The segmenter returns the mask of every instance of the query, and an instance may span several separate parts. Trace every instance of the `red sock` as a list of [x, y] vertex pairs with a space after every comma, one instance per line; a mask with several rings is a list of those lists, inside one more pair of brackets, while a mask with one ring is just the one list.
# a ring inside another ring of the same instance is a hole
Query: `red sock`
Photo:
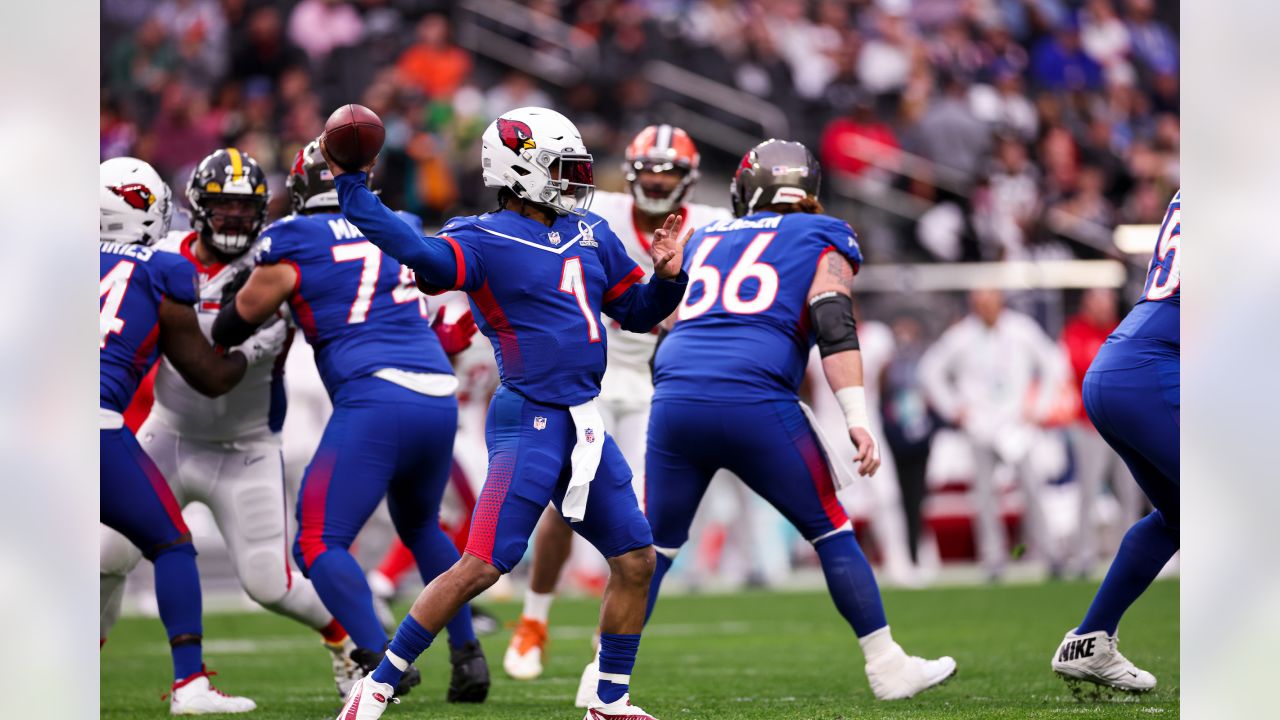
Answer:
[[325, 642], [332, 645], [336, 645], [341, 643], [346, 639], [348, 635], [346, 631], [335, 618], [329, 624], [319, 630]]
[[415, 559], [409, 549], [397, 538], [394, 541], [377, 569], [394, 584], [398, 584], [400, 577], [407, 571], [415, 566]]

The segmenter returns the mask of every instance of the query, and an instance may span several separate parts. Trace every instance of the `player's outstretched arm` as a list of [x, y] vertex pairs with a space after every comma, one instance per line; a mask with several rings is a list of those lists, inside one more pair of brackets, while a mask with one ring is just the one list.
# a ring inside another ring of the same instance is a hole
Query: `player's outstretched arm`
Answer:
[[224, 394], [233, 388], [244, 376], [248, 363], [245, 355], [240, 352], [232, 352], [225, 355], [219, 354], [209, 343], [201, 332], [194, 308], [166, 298], [162, 299], [159, 311], [160, 335], [159, 340], [161, 351], [169, 360], [188, 384], [202, 394], [213, 397]]
[[384, 205], [367, 186], [369, 166], [358, 172], [345, 171], [340, 165], [332, 160], [322, 137], [319, 143], [322, 154], [325, 158], [334, 177], [341, 209], [347, 220], [360, 229], [368, 240], [401, 263], [414, 271], [422, 282], [438, 288], [452, 288], [457, 278], [457, 260], [451, 247], [446, 243], [437, 239], [424, 237], [408, 226], [405, 221]]
[[861, 356], [853, 313], [851, 291], [855, 271], [847, 258], [837, 253], [827, 253], [821, 261], [808, 294], [808, 303], [811, 322], [815, 330], [825, 376], [845, 415], [850, 437], [857, 451], [855, 458], [859, 473], [865, 476], [874, 474], [881, 463], [879, 449], [869, 430], [869, 416], [866, 401]]

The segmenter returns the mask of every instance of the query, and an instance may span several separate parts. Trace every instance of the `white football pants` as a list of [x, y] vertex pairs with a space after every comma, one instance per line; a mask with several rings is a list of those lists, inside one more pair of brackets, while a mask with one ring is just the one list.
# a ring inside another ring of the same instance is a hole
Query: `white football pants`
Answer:
[[[283, 463], [279, 438], [273, 436], [234, 443], [207, 442], [184, 439], [152, 415], [138, 431], [138, 441], [168, 481], [180, 506], [199, 501], [209, 507], [225, 540], [236, 575], [247, 594], [264, 608], [291, 618], [317, 630], [325, 628], [333, 619], [306, 578], [290, 567]], [[126, 577], [142, 558], [140, 552], [122, 535], [103, 526], [100, 562], [101, 638], [105, 638], [118, 617]]]

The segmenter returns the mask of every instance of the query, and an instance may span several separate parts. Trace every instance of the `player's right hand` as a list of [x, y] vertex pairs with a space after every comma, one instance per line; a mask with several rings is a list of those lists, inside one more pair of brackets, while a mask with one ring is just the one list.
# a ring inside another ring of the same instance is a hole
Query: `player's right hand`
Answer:
[[[347, 172], [340, 164], [336, 162], [330, 154], [326, 146], [323, 132], [317, 139], [320, 151], [328, 166], [334, 178]], [[360, 169], [362, 172], [369, 173], [376, 163], [376, 155], [367, 165]]]
[[868, 430], [860, 427], [854, 427], [849, 429], [850, 438], [857, 452], [854, 458], [860, 476], [872, 476], [878, 469], [881, 463], [880, 451], [876, 442]]
[[231, 349], [232, 351], [242, 353], [250, 366], [265, 361], [274, 361], [275, 357], [282, 351], [288, 335], [288, 323], [281, 319], [269, 323], [253, 334], [247, 341]]

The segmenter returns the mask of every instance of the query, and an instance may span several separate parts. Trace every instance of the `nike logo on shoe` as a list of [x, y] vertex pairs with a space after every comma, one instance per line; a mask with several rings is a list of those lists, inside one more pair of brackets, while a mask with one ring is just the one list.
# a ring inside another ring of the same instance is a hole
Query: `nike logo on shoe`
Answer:
[[1092, 637], [1085, 639], [1079, 639], [1064, 643], [1059, 654], [1059, 662], [1067, 662], [1093, 656], [1096, 637]]

